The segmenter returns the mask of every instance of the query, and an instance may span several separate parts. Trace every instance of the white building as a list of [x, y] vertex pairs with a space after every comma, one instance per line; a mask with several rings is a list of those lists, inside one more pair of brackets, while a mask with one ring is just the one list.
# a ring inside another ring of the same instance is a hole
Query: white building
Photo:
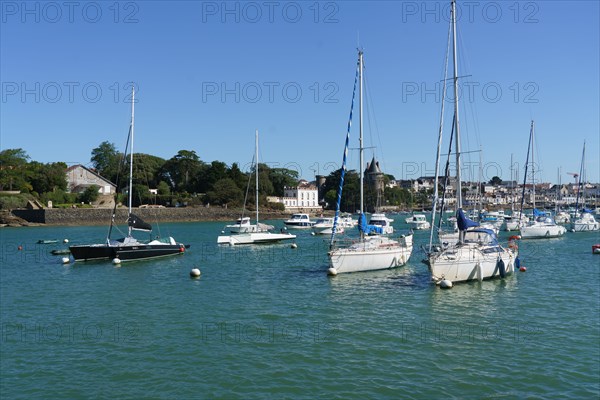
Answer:
[[274, 198], [272, 197], [267, 200], [274, 202], [283, 203], [286, 211], [291, 211], [293, 212], [303, 210], [307, 211], [314, 210], [319, 210], [323, 208], [319, 205], [318, 192], [317, 187], [313, 184], [306, 181], [300, 181], [297, 187], [284, 187], [284, 196], [279, 198]]

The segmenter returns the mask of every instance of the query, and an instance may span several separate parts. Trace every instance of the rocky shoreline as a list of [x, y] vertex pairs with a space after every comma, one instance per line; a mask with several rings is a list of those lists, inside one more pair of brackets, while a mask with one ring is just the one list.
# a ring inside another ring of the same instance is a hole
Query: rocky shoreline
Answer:
[[[26, 209], [0, 210], [0, 227], [64, 225], [68, 226], [85, 225], [105, 225], [110, 223], [111, 209], [101, 208], [84, 208], [62, 209], [48, 209], [32, 210]], [[235, 221], [242, 214], [242, 209], [238, 208], [204, 207], [184, 207], [180, 208], [137, 208], [132, 211], [141, 218], [149, 222], [198, 222], [221, 221]], [[286, 219], [292, 214], [288, 212], [267, 210], [259, 213], [262, 220]], [[124, 208], [117, 208], [115, 217], [116, 221], [126, 221], [128, 210]], [[246, 210], [245, 215], [254, 218], [254, 213]]]

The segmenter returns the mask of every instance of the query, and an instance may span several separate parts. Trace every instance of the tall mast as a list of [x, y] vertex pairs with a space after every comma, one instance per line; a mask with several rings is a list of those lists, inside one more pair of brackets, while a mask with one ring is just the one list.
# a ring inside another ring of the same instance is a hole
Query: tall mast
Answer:
[[515, 174], [513, 170], [513, 153], [511, 153], [510, 168], [510, 176], [511, 184], [510, 182], [511, 192], [511, 215], [514, 216], [514, 202], [515, 198], [514, 191], [514, 187], [513, 182], [514, 184], [514, 178]]
[[258, 201], [259, 193], [258, 184], [259, 180], [258, 173], [258, 130], [256, 130], [255, 133], [255, 152], [256, 150], [255, 158], [256, 162], [255, 169], [255, 187], [256, 185], [255, 192], [255, 199], [256, 217], [257, 231], [258, 229], [259, 218]]
[[[436, 212], [439, 194], [438, 185], [439, 187], [439, 175], [440, 153], [442, 142], [445, 102], [447, 86], [446, 84], [450, 42], [451, 26], [449, 26], [448, 33], [447, 48], [444, 66], [443, 85], [440, 116], [440, 123], [438, 133], [438, 142], [436, 154], [435, 171], [434, 196], [432, 208], [432, 218], [430, 234], [429, 251], [431, 252], [433, 241], [434, 227], [435, 229]], [[442, 218], [442, 210], [440, 210], [440, 221]]]
[[[359, 50], [359, 151], [360, 155], [359, 159], [360, 165], [360, 211], [361, 215], [364, 214], [364, 190], [363, 186], [364, 176], [364, 165], [363, 154], [364, 150], [363, 143], [363, 54], [362, 50]], [[361, 231], [361, 237], [364, 235]]]
[[[132, 89], [131, 112], [131, 126], [130, 149], [130, 160], [129, 183], [129, 215], [132, 211], [132, 195], [133, 189], [132, 191], [133, 161], [133, 156], [134, 134], [134, 113], [135, 93], [134, 86], [132, 83]], [[131, 234], [131, 226], [129, 229]]]
[[534, 151], [534, 122], [532, 119], [531, 126], [531, 133], [530, 137], [531, 141], [531, 151], [532, 159], [531, 157], [532, 172], [533, 194], [533, 199], [532, 203], [533, 205], [534, 213], [535, 215], [536, 201], [536, 193], [535, 188], [536, 190], [535, 173]]
[[455, 1], [453, 0], [451, 4], [452, 32], [453, 36], [453, 57], [454, 79], [454, 117], [456, 132], [456, 140], [455, 144], [456, 154], [456, 192], [457, 210], [462, 208], [461, 175], [461, 149], [460, 140], [459, 121], [458, 98], [458, 80], [457, 57], [456, 30], [456, 16]]

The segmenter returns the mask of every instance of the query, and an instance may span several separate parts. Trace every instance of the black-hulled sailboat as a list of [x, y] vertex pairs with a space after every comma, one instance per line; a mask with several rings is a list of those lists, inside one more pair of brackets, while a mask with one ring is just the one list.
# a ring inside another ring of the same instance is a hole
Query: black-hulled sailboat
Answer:
[[134, 230], [146, 232], [151, 235], [152, 226], [144, 221], [138, 216], [132, 213], [132, 187], [134, 120], [134, 104], [135, 94], [132, 89], [132, 97], [131, 120], [128, 139], [128, 146], [130, 150], [128, 204], [129, 202], [128, 219], [128, 235], [119, 239], [110, 239], [114, 227], [118, 230], [115, 224], [116, 201], [113, 209], [111, 221], [107, 237], [104, 243], [81, 245], [73, 245], [69, 247], [71, 253], [75, 261], [108, 260], [112, 260], [115, 264], [121, 261], [140, 260], [180, 254], [184, 253], [187, 246], [181, 243], [177, 243], [172, 237], [143, 240], [139, 240], [132, 236]]

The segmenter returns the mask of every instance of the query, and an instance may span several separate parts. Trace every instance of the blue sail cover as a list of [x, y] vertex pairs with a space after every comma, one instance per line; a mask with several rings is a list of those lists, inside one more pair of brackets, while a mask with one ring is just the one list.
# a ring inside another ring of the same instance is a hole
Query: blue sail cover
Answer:
[[542, 211], [540, 211], [536, 208], [534, 208], [533, 213], [535, 217], [542, 217], [547, 215], [547, 213]]
[[468, 229], [468, 228], [475, 227], [479, 226], [479, 223], [471, 220], [465, 216], [462, 210], [463, 209], [458, 209], [457, 212], [456, 216], [457, 220], [457, 223], [459, 230], [464, 231]]
[[586, 208], [584, 208], [580, 211], [583, 213], [591, 213], [589, 214], [593, 213], [593, 210]]
[[358, 227], [360, 232], [362, 232], [366, 235], [375, 234], [383, 234], [383, 227], [378, 225], [371, 225], [367, 224], [366, 220], [366, 216], [364, 214], [360, 214], [358, 222]]

